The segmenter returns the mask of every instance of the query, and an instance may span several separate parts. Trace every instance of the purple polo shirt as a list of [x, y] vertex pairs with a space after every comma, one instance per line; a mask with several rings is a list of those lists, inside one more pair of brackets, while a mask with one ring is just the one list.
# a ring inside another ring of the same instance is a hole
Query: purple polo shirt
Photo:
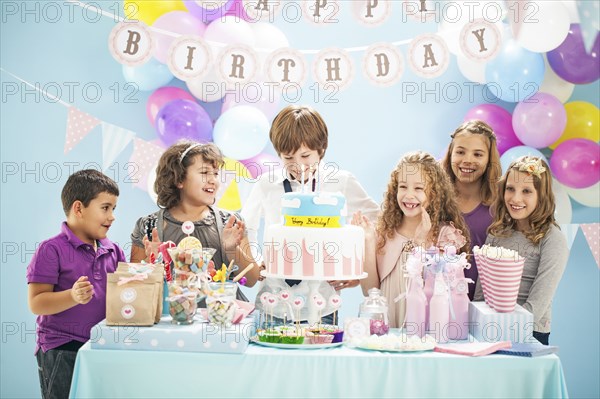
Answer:
[[64, 221], [59, 234], [41, 243], [30, 263], [26, 275], [28, 283], [42, 283], [54, 285], [54, 292], [69, 290], [80, 276], [86, 275], [94, 287], [94, 295], [91, 301], [85, 305], [79, 304], [65, 311], [53, 315], [37, 316], [37, 343], [35, 353], [41, 348], [45, 352], [73, 340], [84, 342], [89, 341], [91, 328], [106, 317], [106, 295], [107, 273], [115, 271], [119, 261], [126, 261], [123, 251], [107, 238], [100, 240], [96, 252], [90, 244], [82, 242], [70, 229]]
[[[475, 209], [468, 213], [463, 213], [463, 217], [470, 230], [470, 237], [471, 253], [474, 246], [481, 246], [485, 243], [487, 235], [487, 229], [490, 225], [492, 221], [492, 217], [490, 211], [489, 206], [480, 203]], [[471, 269], [465, 270], [465, 277], [470, 278], [476, 283], [474, 284], [469, 284], [469, 297], [472, 301], [478, 276], [477, 266], [474, 257], [471, 257], [472, 263]]]

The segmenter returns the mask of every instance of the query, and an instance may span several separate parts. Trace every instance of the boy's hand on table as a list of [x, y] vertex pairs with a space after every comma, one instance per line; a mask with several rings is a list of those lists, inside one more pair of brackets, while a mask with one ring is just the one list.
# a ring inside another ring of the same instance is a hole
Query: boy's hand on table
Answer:
[[90, 302], [93, 297], [94, 293], [92, 284], [88, 280], [88, 276], [81, 276], [73, 285], [71, 289], [71, 296], [73, 300], [79, 304], [86, 304]]

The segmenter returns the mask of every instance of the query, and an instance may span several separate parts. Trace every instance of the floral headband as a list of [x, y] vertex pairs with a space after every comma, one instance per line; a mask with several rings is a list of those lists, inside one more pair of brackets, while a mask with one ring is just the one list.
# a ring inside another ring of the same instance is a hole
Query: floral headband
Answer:
[[534, 175], [539, 178], [541, 178], [541, 174], [545, 172], [546, 168], [542, 164], [541, 159], [537, 158], [531, 158], [527, 160], [522, 162], [517, 165], [515, 165], [520, 172], [524, 172], [530, 175]]

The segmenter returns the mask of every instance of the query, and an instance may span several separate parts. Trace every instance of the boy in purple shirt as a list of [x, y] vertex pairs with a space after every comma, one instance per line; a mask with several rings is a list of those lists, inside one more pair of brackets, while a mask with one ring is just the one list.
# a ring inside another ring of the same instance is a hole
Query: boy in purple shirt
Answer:
[[117, 183], [97, 170], [83, 170], [70, 175], [62, 191], [61, 197], [67, 220], [62, 224], [60, 234], [41, 243], [27, 268], [28, 301], [31, 311], [37, 315], [37, 343], [35, 351], [38, 364], [40, 383], [43, 398], [68, 398], [77, 351], [90, 337], [90, 329], [105, 317], [107, 273], [115, 271], [119, 261], [125, 261], [124, 252], [107, 238], [107, 233], [115, 218], [113, 214], [119, 193]]

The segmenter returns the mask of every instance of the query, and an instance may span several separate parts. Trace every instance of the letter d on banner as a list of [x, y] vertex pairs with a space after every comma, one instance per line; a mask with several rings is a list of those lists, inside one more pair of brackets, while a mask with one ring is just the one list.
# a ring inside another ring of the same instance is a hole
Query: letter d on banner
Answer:
[[140, 66], [149, 60], [152, 55], [154, 43], [152, 37], [144, 23], [140, 22], [121, 22], [113, 28], [109, 36], [109, 49], [113, 57], [120, 63], [129, 66]]

